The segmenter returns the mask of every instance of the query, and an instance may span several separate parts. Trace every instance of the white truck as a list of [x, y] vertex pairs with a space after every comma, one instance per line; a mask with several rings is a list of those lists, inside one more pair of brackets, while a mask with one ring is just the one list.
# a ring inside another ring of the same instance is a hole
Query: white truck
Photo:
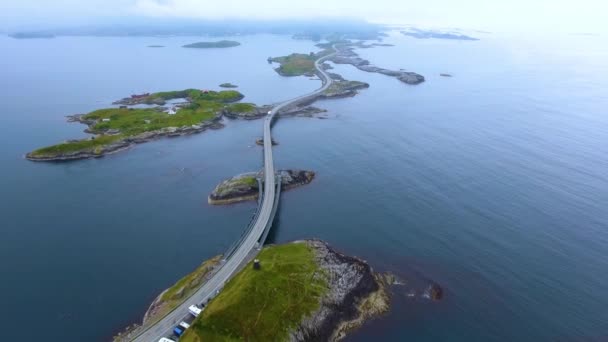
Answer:
[[195, 305], [191, 305], [188, 309], [189, 313], [195, 317], [199, 317], [198, 316], [202, 311], [202, 309]]

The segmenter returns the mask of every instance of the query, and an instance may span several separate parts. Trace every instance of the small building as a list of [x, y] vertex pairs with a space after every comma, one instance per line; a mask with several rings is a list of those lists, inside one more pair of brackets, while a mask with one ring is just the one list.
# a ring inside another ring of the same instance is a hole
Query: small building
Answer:
[[253, 267], [255, 270], [259, 270], [261, 268], [260, 261], [259, 259], [254, 259], [253, 263]]
[[104, 118], [103, 117], [102, 122], [109, 122], [110, 120], [110, 118]]
[[150, 120], [146, 119], [144, 120], [145, 124], [149, 124], [152, 122]]
[[173, 115], [177, 113], [177, 111], [175, 107], [173, 107], [171, 108], [166, 112], [170, 115]]

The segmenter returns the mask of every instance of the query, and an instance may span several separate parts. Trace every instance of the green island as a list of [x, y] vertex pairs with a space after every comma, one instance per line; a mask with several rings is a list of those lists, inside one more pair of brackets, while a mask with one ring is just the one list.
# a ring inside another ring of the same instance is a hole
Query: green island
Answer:
[[182, 47], [187, 48], [224, 48], [235, 47], [241, 45], [240, 43], [236, 41], [222, 40], [221, 41], [209, 42], [198, 42], [190, 44], [185, 45]]
[[[237, 117], [242, 113], [258, 110], [255, 105], [247, 103], [233, 103], [245, 97], [239, 92], [232, 90], [218, 91], [212, 91], [192, 89], [178, 91], [160, 92], [150, 94], [136, 95], [114, 102], [122, 106], [118, 108], [109, 108], [97, 110], [83, 115], [77, 115], [70, 117], [71, 121], [76, 121], [88, 125], [86, 132], [96, 134], [89, 139], [71, 140], [58, 144], [38, 149], [27, 154], [26, 158], [37, 161], [80, 159], [84, 158], [97, 157], [128, 147], [133, 143], [139, 143], [147, 141], [163, 136], [172, 136], [188, 134], [199, 132], [208, 128], [218, 128], [222, 126], [218, 122], [222, 115], [227, 113]], [[178, 104], [168, 110], [164, 107], [138, 108], [130, 108], [129, 106], [144, 104], [165, 105], [167, 100], [184, 99], [184, 103]]]
[[316, 74], [315, 61], [331, 53], [332, 54], [331, 45], [324, 46], [322, 51], [315, 53], [312, 52], [308, 54], [298, 53], [293, 53], [287, 56], [282, 56], [267, 59], [271, 62], [280, 63], [279, 67], [275, 69], [281, 76], [299, 76], [303, 75], [308, 76], [313, 76]]
[[258, 257], [261, 264], [260, 271], [248, 266], [230, 281], [221, 292], [207, 307], [179, 340], [185, 342], [212, 341], [280, 341], [287, 340], [291, 330], [298, 326], [301, 320], [319, 308], [319, 301], [323, 294], [327, 292], [327, 284], [326, 275], [320, 269], [315, 259], [315, 254], [311, 247], [303, 243], [294, 243], [264, 248]]
[[237, 88], [238, 86], [229, 82], [225, 83], [223, 83], [219, 85], [220, 87], [225, 88]]

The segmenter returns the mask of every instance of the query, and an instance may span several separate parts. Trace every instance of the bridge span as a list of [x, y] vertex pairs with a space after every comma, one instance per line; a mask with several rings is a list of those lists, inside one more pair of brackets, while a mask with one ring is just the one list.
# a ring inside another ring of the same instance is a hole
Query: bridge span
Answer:
[[[273, 160], [271, 130], [272, 124], [276, 116], [282, 109], [302, 103], [315, 97], [320, 93], [325, 91], [331, 84], [332, 80], [329, 76], [319, 65], [336, 53], [334, 52], [315, 61], [315, 67], [322, 82], [322, 86], [314, 92], [284, 102], [274, 107], [264, 120], [263, 130], [264, 170], [259, 204], [253, 222], [235, 245], [225, 254], [221, 264], [208, 281], [186, 300], [163, 318], [131, 339], [131, 341], [144, 342], [157, 342], [160, 338], [170, 336], [175, 325], [189, 316], [188, 307], [194, 304], [199, 305], [207, 302], [219, 293], [227, 281], [238, 272], [240, 268], [259, 253], [267, 237], [273, 221], [278, 205], [281, 187], [280, 177], [276, 173]], [[334, 45], [333, 49], [337, 51]]]

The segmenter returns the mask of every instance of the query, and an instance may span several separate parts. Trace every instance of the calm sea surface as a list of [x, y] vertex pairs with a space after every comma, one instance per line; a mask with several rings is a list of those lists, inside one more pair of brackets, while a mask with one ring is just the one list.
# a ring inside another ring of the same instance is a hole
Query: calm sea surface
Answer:
[[[348, 79], [366, 81], [372, 86], [354, 98], [320, 102], [316, 105], [328, 109], [329, 119], [291, 118], [279, 121], [272, 132], [281, 145], [275, 147], [277, 167], [317, 170], [318, 177], [310, 186], [284, 193], [271, 240], [276, 242], [315, 237], [325, 239], [338, 249], [368, 260], [378, 271], [392, 270], [407, 282], [396, 289], [391, 313], [366, 325], [347, 340], [426, 341], [537, 341], [608, 339], [608, 42], [601, 36], [510, 37], [484, 34], [478, 42], [419, 40], [393, 35], [386, 40], [397, 46], [358, 50], [361, 56], [384, 68], [413, 70], [426, 76], [428, 82], [410, 87], [394, 79], [340, 65], [335, 70]], [[101, 159], [62, 163], [35, 163], [23, 160], [23, 154], [37, 147], [84, 136], [82, 125], [65, 123], [64, 115], [91, 111], [132, 93], [190, 88], [215, 88], [224, 81], [238, 84], [248, 100], [262, 105], [282, 101], [315, 89], [320, 83], [306, 78], [281, 78], [266, 61], [267, 57], [315, 50], [313, 43], [280, 36], [236, 36], [242, 45], [232, 49], [200, 50], [179, 48], [202, 38], [60, 38], [48, 40], [15, 40], [0, 36], [0, 128], [0, 218], [0, 326], [4, 338], [25, 341], [104, 341], [125, 325], [139, 320], [156, 295], [205, 259], [223, 252], [241, 234], [256, 206], [252, 203], [223, 207], [208, 207], [205, 197], [222, 178], [262, 168], [261, 149], [252, 145], [262, 131], [261, 121], [230, 121], [225, 129], [182, 138], [161, 140]], [[443, 285], [446, 297], [439, 303], [405, 295], [410, 291], [420, 293], [431, 280]], [[153, 43], [167, 46], [159, 49], [146, 48]], [[452, 78], [439, 77], [442, 72], [454, 74]]]

